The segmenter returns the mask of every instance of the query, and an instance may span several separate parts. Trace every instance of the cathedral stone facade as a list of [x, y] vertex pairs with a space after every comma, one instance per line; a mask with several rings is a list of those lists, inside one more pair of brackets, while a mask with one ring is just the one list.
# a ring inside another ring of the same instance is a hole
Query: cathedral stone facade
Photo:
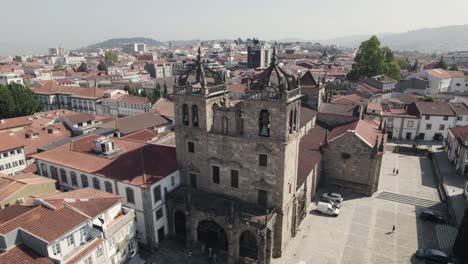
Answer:
[[[299, 201], [296, 196], [298, 167], [299, 145], [301, 135], [299, 125], [301, 105], [301, 90], [298, 79], [277, 66], [275, 53], [269, 67], [249, 83], [248, 88], [242, 100], [230, 101], [226, 92], [226, 87], [223, 76], [211, 70], [202, 61], [199, 50], [198, 59], [192, 68], [179, 77], [174, 93], [177, 160], [181, 174], [181, 188], [169, 195], [169, 202], [171, 233], [177, 238], [184, 241], [189, 245], [203, 245], [216, 251], [225, 256], [227, 263], [269, 263], [272, 257], [280, 257], [285, 246], [290, 238], [295, 235], [298, 223], [298, 208], [306, 208], [310, 201]], [[300, 196], [305, 200], [311, 194]]]

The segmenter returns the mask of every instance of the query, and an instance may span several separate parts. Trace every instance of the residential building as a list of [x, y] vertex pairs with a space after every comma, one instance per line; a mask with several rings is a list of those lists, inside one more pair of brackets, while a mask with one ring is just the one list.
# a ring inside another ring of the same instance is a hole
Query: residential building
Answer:
[[397, 84], [397, 88], [396, 90], [400, 91], [405, 94], [417, 94], [422, 96], [426, 96], [427, 92], [428, 92], [429, 84], [428, 80], [426, 80], [420, 77], [416, 77], [407, 80], [403, 80], [398, 83]]
[[179, 172], [177, 167], [174, 147], [149, 144], [129, 139], [105, 137], [97, 135], [88, 135], [42, 152], [35, 155], [37, 167], [41, 175], [54, 179], [58, 182], [60, 189], [65, 191], [89, 187], [120, 195], [124, 198], [121, 204], [134, 210], [136, 215], [136, 223], [138, 242], [150, 249], [166, 237], [169, 230], [168, 223], [168, 213], [166, 209], [166, 195], [179, 185]]
[[61, 46], [54, 48], [49, 48], [49, 56], [64, 56], [65, 54], [64, 48]]
[[171, 130], [173, 124], [170, 120], [165, 118], [153, 110], [144, 113], [123, 117], [116, 119], [115, 123], [110, 123], [102, 125], [104, 127], [110, 127], [114, 128], [118, 130], [121, 136], [127, 135], [143, 129], [148, 129], [158, 133], [162, 133]]
[[395, 80], [384, 75], [378, 75], [370, 78], [364, 79], [363, 82], [367, 84], [377, 88], [381, 90], [382, 98], [383, 99], [387, 99], [391, 98], [392, 93], [396, 87], [397, 83], [397, 80]]
[[12, 83], [17, 84], [24, 85], [24, 83], [23, 79], [20, 74], [14, 73], [0, 73], [0, 85], [7, 85]]
[[79, 112], [86, 112], [92, 114], [97, 114], [97, 109], [101, 103], [104, 92], [100, 89], [95, 87], [89, 88], [77, 87], [63, 86], [53, 83], [49, 83], [41, 87], [32, 88], [33, 92], [37, 95], [38, 99], [44, 104], [44, 110], [67, 109]]
[[[457, 87], [462, 87], [461, 81], [457, 81], [464, 72], [450, 71], [439, 68], [437, 69], [433, 69], [425, 70], [409, 75], [406, 79], [408, 80], [414, 78], [421, 78], [428, 81], [428, 89], [427, 93], [430, 94], [444, 93], [451, 92]], [[452, 86], [452, 82], [455, 76], [456, 78], [454, 87]], [[460, 83], [459, 86], [456, 85], [456, 83]]]
[[173, 76], [172, 63], [170, 63], [164, 60], [159, 60], [161, 61], [154, 61], [150, 63], [146, 63], [145, 66], [145, 70], [149, 73], [152, 78], [162, 78], [171, 77]]
[[82, 264], [97, 263], [109, 264], [114, 263], [123, 263], [136, 256], [138, 251], [135, 232], [135, 216], [134, 209], [122, 207], [122, 197], [102, 191], [95, 190], [90, 188], [83, 189], [64, 193], [48, 194], [34, 198], [32, 206], [18, 205], [10, 206], [0, 211], [0, 260], [4, 263], [45, 263], [78, 263]]
[[459, 175], [466, 176], [468, 173], [468, 126], [459, 126], [457, 127], [453, 127], [448, 130], [448, 135], [445, 141], [447, 156], [449, 160], [455, 167], [456, 171]]
[[15, 204], [24, 204], [33, 197], [37, 196], [56, 192], [55, 181], [51, 179], [43, 177], [30, 173], [22, 173], [17, 175], [13, 177], [5, 175], [0, 173], [0, 209], [2, 209]]
[[104, 97], [102, 101], [101, 111], [98, 113], [101, 115], [116, 117], [131, 116], [137, 114], [143, 113], [149, 111], [151, 107], [150, 101], [145, 97], [137, 96], [128, 94], [122, 90], [111, 90], [104, 92]]
[[24, 144], [14, 139], [10, 139], [2, 133], [2, 137], [0, 139], [0, 173], [10, 175], [14, 175], [22, 170], [26, 168], [27, 164], [26, 163], [26, 158], [24, 148]]
[[247, 59], [247, 69], [263, 68], [267, 66], [270, 61], [272, 55], [271, 53], [271, 49], [269, 45], [264, 43], [260, 43], [258, 40], [254, 40], [253, 42], [248, 45], [247, 50], [248, 54]]
[[64, 116], [60, 118], [61, 122], [62, 120], [72, 132], [74, 136], [86, 134], [88, 134], [94, 131], [101, 125], [102, 125], [102, 122], [96, 119], [96, 117], [90, 114], [86, 113], [76, 113], [78, 114]]

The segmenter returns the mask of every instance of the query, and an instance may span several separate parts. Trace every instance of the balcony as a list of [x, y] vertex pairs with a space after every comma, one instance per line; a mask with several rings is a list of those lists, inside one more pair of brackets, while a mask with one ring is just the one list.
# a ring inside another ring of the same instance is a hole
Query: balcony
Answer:
[[222, 93], [226, 91], [226, 85], [224, 84], [220, 84], [218, 85], [202, 87], [200, 85], [178, 86], [175, 87], [175, 93], [178, 95], [197, 95], [202, 96], [218, 94]]
[[135, 213], [133, 209], [131, 209], [123, 207], [122, 210], [119, 215], [106, 225], [105, 225], [103, 229], [104, 237], [106, 239], [111, 236], [116, 232], [120, 230], [130, 222], [134, 220], [135, 218]]
[[301, 94], [301, 90], [300, 88], [296, 88], [296, 89], [279, 93], [275, 91], [261, 90], [254, 90], [246, 91], [245, 96], [244, 94], [244, 99], [257, 100], [279, 101], [289, 101], [297, 97], [303, 95]]

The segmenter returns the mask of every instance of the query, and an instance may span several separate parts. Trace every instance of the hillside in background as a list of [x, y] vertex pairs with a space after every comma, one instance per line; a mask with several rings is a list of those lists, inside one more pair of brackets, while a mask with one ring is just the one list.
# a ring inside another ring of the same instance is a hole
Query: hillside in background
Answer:
[[163, 47], [167, 46], [166, 43], [161, 42], [150, 38], [138, 37], [134, 37], [136, 38], [117, 38], [111, 39], [84, 47], [77, 49], [77, 51], [93, 51], [99, 49], [120, 48], [124, 45], [130, 43], [143, 43], [149, 45], [147, 46], [156, 47]]
[[[453, 51], [468, 50], [468, 25], [462, 25], [458, 26], [450, 26], [435, 28], [420, 29], [403, 33], [393, 33], [377, 34], [382, 44], [396, 50], [407, 51], [417, 50], [421, 52], [442, 52]], [[361, 42], [370, 38], [371, 35], [362, 35], [358, 36], [353, 36], [343, 37], [321, 41], [322, 43], [329, 44], [334, 44], [346, 47], [358, 47]]]

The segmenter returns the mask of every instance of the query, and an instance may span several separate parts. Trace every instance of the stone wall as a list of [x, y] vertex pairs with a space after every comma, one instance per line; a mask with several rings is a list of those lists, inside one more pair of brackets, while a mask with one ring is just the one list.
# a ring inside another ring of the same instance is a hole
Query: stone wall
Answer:
[[333, 184], [349, 188], [357, 192], [370, 195], [377, 190], [382, 154], [373, 157], [372, 152], [372, 148], [364, 142], [353, 132], [346, 132], [343, 136], [339, 137], [332, 141], [324, 148], [323, 163], [323, 173], [326, 183]]

